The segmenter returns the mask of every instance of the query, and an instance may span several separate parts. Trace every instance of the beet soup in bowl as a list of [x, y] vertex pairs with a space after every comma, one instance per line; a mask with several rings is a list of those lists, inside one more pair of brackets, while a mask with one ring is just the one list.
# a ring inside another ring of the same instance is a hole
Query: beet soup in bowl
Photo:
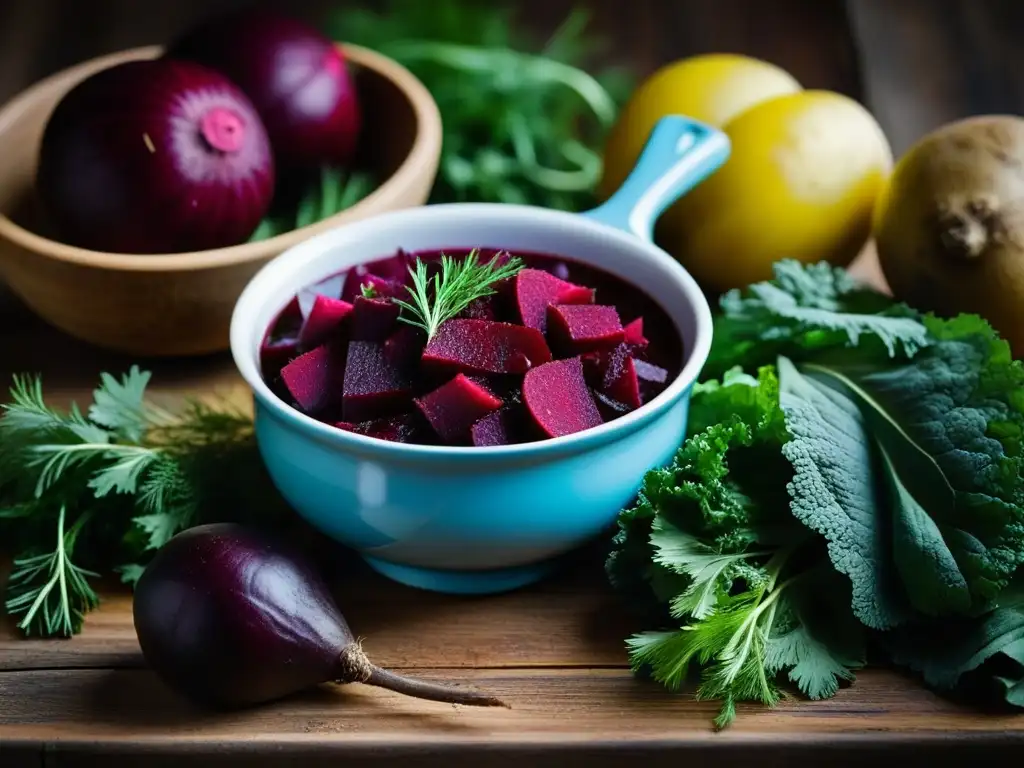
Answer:
[[[690, 392], [711, 348], [712, 320], [707, 300], [686, 270], [651, 241], [654, 222], [662, 210], [724, 163], [731, 148], [723, 132], [674, 115], [658, 122], [633, 172], [615, 195], [600, 207], [579, 215], [522, 205], [461, 203], [427, 206], [377, 216], [320, 234], [282, 253], [254, 276], [237, 301], [231, 323], [231, 349], [238, 369], [254, 393], [256, 435], [264, 463], [285, 500], [314, 527], [360, 553], [376, 571], [411, 586], [451, 593], [493, 593], [521, 587], [545, 576], [560, 556], [608, 531], [620, 509], [633, 500], [646, 471], [669, 461], [684, 439]], [[429, 290], [425, 314], [416, 316], [415, 266], [429, 289], [442, 274], [441, 253], [451, 258], [442, 297], [455, 297], [457, 264], [508, 276], [452, 320], [420, 329], [407, 320], [439, 318]], [[410, 306], [399, 308], [389, 297], [399, 296]]]

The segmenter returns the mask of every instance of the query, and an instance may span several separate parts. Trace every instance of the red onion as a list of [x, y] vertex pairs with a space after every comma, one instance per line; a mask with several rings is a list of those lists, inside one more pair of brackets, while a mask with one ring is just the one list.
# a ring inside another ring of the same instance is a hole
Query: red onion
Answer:
[[159, 550], [137, 583], [134, 598], [134, 624], [145, 660], [168, 686], [200, 703], [220, 708], [244, 707], [269, 702], [325, 682], [364, 683], [422, 699], [477, 706], [506, 706], [499, 700], [487, 694], [411, 679], [384, 670], [371, 663], [352, 634], [326, 586], [309, 562], [268, 535], [236, 524], [221, 523], [198, 526], [178, 534]]
[[274, 192], [275, 164], [264, 127], [248, 98], [222, 74], [193, 63], [164, 60], [147, 60], [122, 63], [93, 74], [69, 91], [54, 110], [43, 134], [37, 182], [38, 195], [60, 236], [75, 245], [98, 250], [137, 254], [202, 250], [241, 243], [249, 237], [268, 210]]
[[194, 28], [168, 47], [167, 56], [199, 62], [222, 72], [238, 84], [253, 102], [267, 129], [280, 169], [310, 169], [324, 165], [343, 166], [349, 163], [355, 150], [361, 123], [361, 112], [355, 88], [341, 50], [317, 29], [299, 20], [268, 11], [247, 9], [217, 16]]

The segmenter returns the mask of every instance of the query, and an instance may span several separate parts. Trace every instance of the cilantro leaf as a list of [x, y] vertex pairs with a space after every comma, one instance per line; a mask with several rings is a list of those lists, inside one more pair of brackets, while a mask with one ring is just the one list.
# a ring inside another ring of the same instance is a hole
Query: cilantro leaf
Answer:
[[119, 381], [107, 373], [101, 374], [101, 384], [93, 393], [94, 401], [89, 410], [89, 417], [91, 421], [109, 430], [122, 439], [133, 442], [140, 441], [148, 423], [144, 395], [151, 376], [150, 372], [143, 372], [136, 366], [132, 366], [127, 374], [123, 375]]
[[145, 569], [141, 564], [132, 563], [119, 566], [113, 570], [119, 574], [122, 583], [134, 586], [141, 577]]
[[841, 681], [853, 681], [854, 671], [865, 664], [864, 629], [849, 609], [849, 585], [838, 572], [826, 566], [817, 569], [794, 582], [779, 600], [779, 615], [765, 649], [765, 667], [770, 676], [785, 671], [792, 682], [810, 699], [825, 699], [835, 695]]
[[653, 521], [650, 543], [654, 550], [654, 562], [678, 574], [688, 577], [688, 585], [671, 600], [671, 614], [677, 618], [690, 616], [698, 620], [708, 616], [725, 594], [724, 587], [748, 572], [739, 569], [749, 558], [770, 555], [771, 551], [750, 551], [722, 553], [699, 539], [677, 528], [663, 518], [658, 517]]
[[142, 475], [157, 459], [159, 454], [152, 449], [142, 446], [119, 445], [104, 452], [104, 457], [114, 462], [98, 470], [89, 481], [88, 487], [92, 489], [96, 498], [100, 498], [112, 492], [130, 494], [135, 493]]
[[730, 291], [720, 299], [721, 313], [715, 324], [715, 334], [709, 359], [702, 375], [715, 378], [736, 365], [751, 370], [774, 361], [780, 354], [798, 361], [832, 349], [849, 353], [861, 347], [881, 351], [889, 357], [909, 357], [928, 343], [927, 332], [915, 311], [870, 288], [855, 282], [846, 271], [824, 262], [809, 264], [787, 259], [775, 263], [773, 280]]
[[853, 670], [863, 665], [863, 632], [853, 621], [844, 623], [854, 631], [833, 646], [834, 637], [816, 633], [814, 625], [804, 621], [802, 592], [820, 593], [821, 582], [809, 579], [819, 573], [810, 570], [783, 582], [777, 581], [787, 556], [773, 558], [766, 567], [767, 580], [739, 594], [722, 596], [714, 609], [702, 619], [674, 631], [643, 632], [626, 641], [634, 669], [649, 668], [654, 679], [673, 691], [681, 688], [694, 662], [704, 667], [696, 698], [722, 701], [722, 708], [714, 723], [719, 729], [728, 726], [736, 716], [736, 702], [755, 701], [771, 706], [781, 698], [777, 676], [784, 672], [808, 698], [828, 698], [837, 692], [840, 680], [853, 680]]

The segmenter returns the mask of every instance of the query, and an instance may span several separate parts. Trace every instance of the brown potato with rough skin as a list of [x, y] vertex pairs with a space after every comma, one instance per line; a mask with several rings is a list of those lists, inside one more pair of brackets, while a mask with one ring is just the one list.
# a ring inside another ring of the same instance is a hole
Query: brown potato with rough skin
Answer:
[[988, 115], [952, 122], [925, 136], [901, 158], [875, 208], [873, 228], [881, 267], [894, 295], [915, 308], [945, 316], [971, 312], [983, 316], [1010, 343], [1015, 357], [1024, 357], [1024, 118], [1006, 115]]

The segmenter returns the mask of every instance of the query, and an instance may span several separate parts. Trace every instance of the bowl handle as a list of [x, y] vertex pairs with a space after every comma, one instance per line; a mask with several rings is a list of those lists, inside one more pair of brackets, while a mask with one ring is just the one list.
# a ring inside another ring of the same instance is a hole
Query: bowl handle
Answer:
[[666, 208], [724, 164], [730, 154], [731, 146], [728, 137], [718, 129], [682, 116], [673, 115], [662, 118], [655, 126], [634, 168], [618, 190], [602, 205], [582, 214], [600, 222], [622, 229], [648, 241], [652, 240], [655, 221]]

